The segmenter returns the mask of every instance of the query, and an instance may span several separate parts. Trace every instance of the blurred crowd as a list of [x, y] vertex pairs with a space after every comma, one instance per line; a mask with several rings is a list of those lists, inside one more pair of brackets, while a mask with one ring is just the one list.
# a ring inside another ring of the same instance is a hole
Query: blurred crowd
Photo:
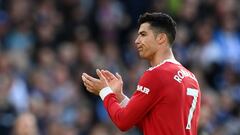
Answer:
[[240, 129], [240, 24], [240, 0], [234, 0], [128, 0], [124, 1], [118, 0], [0, 0], [0, 135], [140, 135], [139, 131], [135, 128], [127, 132], [121, 132], [113, 125], [106, 112], [99, 97], [86, 92], [81, 80], [81, 73], [86, 72], [92, 75], [96, 75], [95, 68], [105, 69], [122, 74], [124, 81], [124, 93], [129, 96], [134, 92], [139, 76], [150, 66], [144, 61], [139, 59], [134, 47], [134, 42], [137, 30], [137, 20], [140, 14], [145, 12], [160, 11], [168, 13], [177, 21], [178, 27], [177, 37], [174, 44], [173, 50], [178, 61], [195, 73], [199, 81], [202, 93], [201, 117], [199, 123], [199, 135], [240, 135]]

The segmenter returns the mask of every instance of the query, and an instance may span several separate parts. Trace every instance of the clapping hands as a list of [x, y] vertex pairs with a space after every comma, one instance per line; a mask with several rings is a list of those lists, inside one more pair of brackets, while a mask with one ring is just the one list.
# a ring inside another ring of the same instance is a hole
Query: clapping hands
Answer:
[[110, 87], [112, 90], [116, 95], [119, 101], [123, 100], [124, 99], [123, 88], [123, 83], [122, 78], [117, 72], [116, 75], [112, 74], [110, 71], [106, 70], [101, 70], [97, 69], [96, 72], [99, 78], [95, 78], [85, 73], [82, 74], [82, 79], [85, 86], [88, 91], [96, 95], [99, 95], [100, 90], [106, 87]]

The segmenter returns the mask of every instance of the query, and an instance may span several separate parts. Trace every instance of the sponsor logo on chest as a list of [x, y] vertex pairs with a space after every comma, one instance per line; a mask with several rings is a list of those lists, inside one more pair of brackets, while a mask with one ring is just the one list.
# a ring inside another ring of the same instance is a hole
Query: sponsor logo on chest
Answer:
[[148, 94], [150, 91], [150, 89], [146, 87], [139, 85], [137, 85], [137, 91], [144, 92], [142, 93]]

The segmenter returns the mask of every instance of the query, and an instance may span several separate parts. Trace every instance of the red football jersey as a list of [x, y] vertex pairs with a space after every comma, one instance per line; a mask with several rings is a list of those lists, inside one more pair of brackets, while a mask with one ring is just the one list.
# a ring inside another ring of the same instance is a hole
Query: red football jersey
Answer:
[[125, 131], [134, 126], [139, 127], [145, 135], [197, 135], [197, 129], [200, 111], [200, 105], [201, 95], [199, 86], [197, 81], [194, 75], [180, 64], [175, 62], [170, 61], [166, 61], [160, 65], [151, 68], [144, 72], [143, 76], [141, 77], [135, 92], [125, 107], [121, 107], [118, 102], [116, 97], [114, 93], [107, 94], [104, 100], [104, 105], [110, 116], [113, 122], [123, 131]]

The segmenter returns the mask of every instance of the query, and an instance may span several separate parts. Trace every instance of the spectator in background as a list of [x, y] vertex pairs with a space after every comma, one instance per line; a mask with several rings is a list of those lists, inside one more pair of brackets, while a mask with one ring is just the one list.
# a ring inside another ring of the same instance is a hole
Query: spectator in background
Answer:
[[[4, 74], [6, 75], [0, 73], [0, 106], [0, 130], [1, 134], [10, 134], [14, 123], [15, 117], [17, 117], [17, 113], [16, 109], [13, 104], [9, 101], [8, 97], [9, 93], [9, 89], [11, 85], [11, 79], [8, 75]], [[0, 62], [1, 64], [1, 60]]]
[[7, 77], [9, 82], [9, 86], [2, 90], [4, 90], [6, 94], [7, 95], [5, 95], [8, 101], [14, 106], [18, 113], [23, 112], [28, 110], [28, 103], [29, 103], [28, 99], [29, 97], [27, 89], [25, 80], [16, 74], [15, 74], [13, 65], [10, 60], [9, 55], [8, 53], [3, 53], [1, 54], [0, 55], [0, 76], [1, 74], [4, 78]]
[[22, 113], [22, 114], [17, 117], [19, 118], [17, 118], [15, 123], [13, 135], [39, 135], [38, 130], [38, 129], [35, 116], [30, 113]]
[[226, 65], [225, 64], [233, 66], [234, 70], [239, 71], [240, 71], [239, 62], [240, 64], [240, 35], [237, 31], [237, 21], [234, 19], [235, 17], [234, 13], [225, 13], [221, 18], [221, 24], [220, 28], [216, 31], [214, 39], [217, 43], [218, 44], [221, 51], [222, 52], [225, 52], [224, 55], [221, 53], [222, 65]]
[[6, 34], [8, 30], [9, 24], [9, 17], [7, 13], [8, 12], [1, 11], [0, 9], [0, 52], [2, 47], [3, 49], [4, 47], [4, 41]]

